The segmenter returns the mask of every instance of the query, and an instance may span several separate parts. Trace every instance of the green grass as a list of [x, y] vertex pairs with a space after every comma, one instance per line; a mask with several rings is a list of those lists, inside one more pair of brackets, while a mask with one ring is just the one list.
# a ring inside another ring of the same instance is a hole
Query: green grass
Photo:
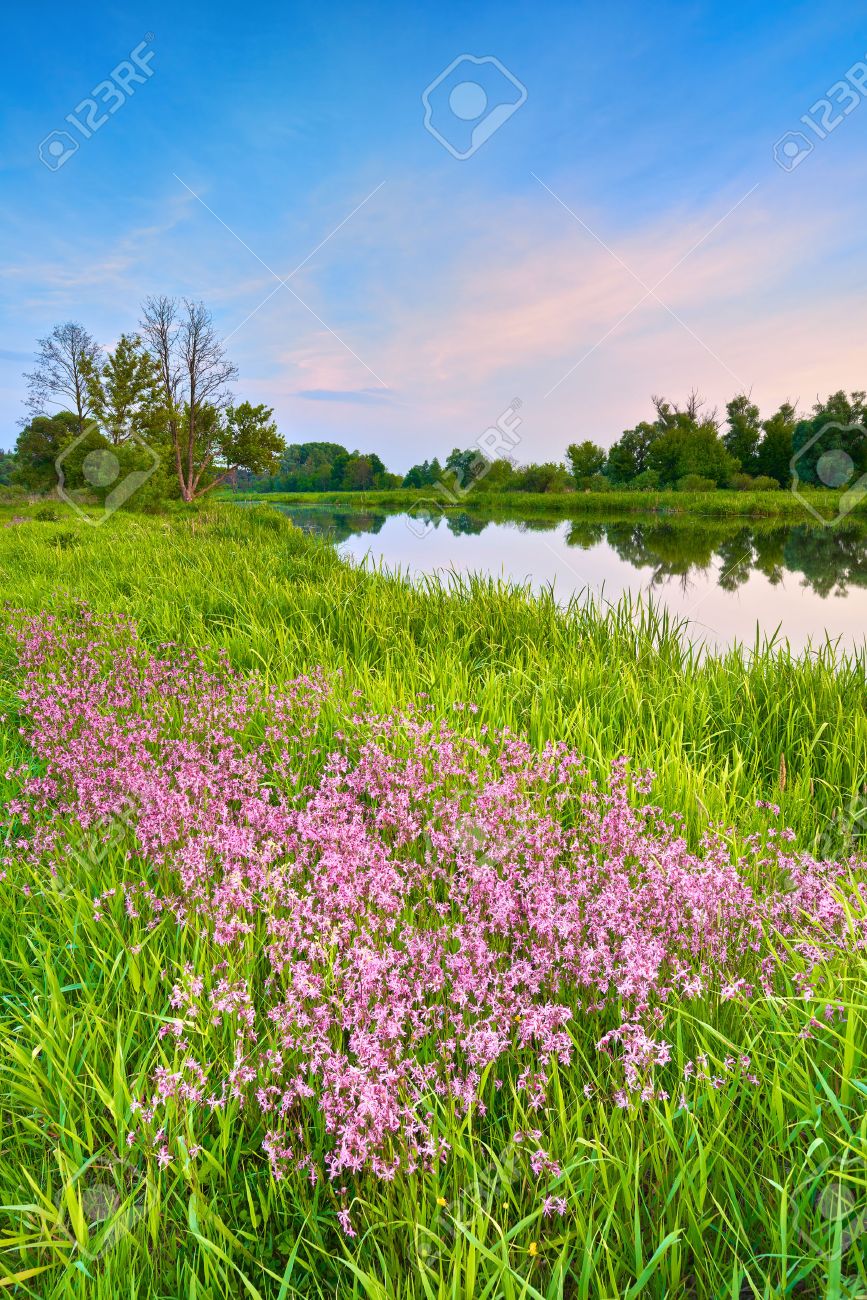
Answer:
[[[590, 515], [600, 517], [642, 514], [689, 515], [710, 518], [768, 518], [811, 524], [814, 518], [804, 504], [805, 499], [826, 518], [833, 519], [843, 492], [800, 487], [801, 498], [788, 490], [761, 492], [722, 490], [703, 492], [613, 490], [558, 493], [486, 492], [481, 485], [456, 501], [433, 489], [398, 489], [385, 491], [300, 493], [250, 493], [224, 494], [239, 499], [315, 505], [337, 505], [359, 509], [377, 508], [392, 511], [431, 508], [446, 512], [466, 510], [517, 517], [528, 514], [541, 513], [562, 518]], [[867, 516], [862, 505], [856, 513], [862, 524]]]
[[[807, 1040], [798, 1035], [810, 1011], [796, 995], [753, 1004], [684, 1005], [672, 1022], [678, 1060], [704, 1047], [713, 1060], [747, 1050], [762, 1084], [710, 1090], [689, 1113], [658, 1103], [635, 1115], [584, 1098], [580, 1085], [599, 1068], [583, 1038], [575, 1068], [557, 1075], [544, 1125], [576, 1213], [565, 1235], [555, 1220], [541, 1221], [533, 1186], [501, 1169], [506, 1132], [536, 1125], [518, 1093], [505, 1099], [496, 1125], [452, 1124], [453, 1156], [441, 1178], [358, 1184], [353, 1217], [362, 1232], [351, 1246], [335, 1232], [329, 1188], [269, 1178], [256, 1132], [228, 1112], [205, 1162], [159, 1174], [136, 1163], [111, 1164], [128, 1128], [130, 1098], [160, 1058], [156, 1029], [169, 1010], [160, 972], [197, 957], [195, 934], [161, 927], [156, 945], [135, 956], [121, 931], [93, 923], [90, 899], [125, 876], [121, 850], [98, 851], [82, 841], [82, 853], [25, 898], [11, 880], [0, 885], [0, 1198], [0, 1276], [13, 1296], [166, 1299], [177, 1297], [368, 1297], [413, 1300], [648, 1297], [839, 1296], [867, 1294], [864, 1255], [829, 1236], [816, 1205], [824, 1168], [844, 1169], [854, 1196], [865, 1197], [865, 959], [854, 943], [849, 956], [821, 969], [821, 1000], [842, 1002], [848, 1017]], [[13, 512], [0, 510], [0, 578], [5, 599], [18, 607], [68, 609], [76, 598], [133, 616], [146, 640], [227, 649], [234, 664], [277, 682], [315, 665], [342, 670], [341, 693], [358, 687], [383, 711], [424, 691], [444, 715], [456, 699], [479, 704], [478, 722], [512, 726], [539, 744], [557, 737], [583, 751], [598, 774], [621, 752], [658, 771], [655, 798], [669, 811], [682, 811], [695, 838], [710, 819], [759, 828], [756, 798], [778, 801], [801, 846], [811, 848], [867, 781], [866, 659], [821, 648], [809, 659], [767, 646], [699, 659], [664, 613], [652, 610], [559, 605], [484, 580], [413, 586], [344, 565], [328, 547], [295, 531], [276, 511], [215, 509], [151, 518], [122, 514], [95, 529], [69, 515], [5, 526]], [[17, 788], [12, 769], [29, 761], [14, 720], [15, 668], [10, 649], [0, 640], [0, 804]], [[80, 1193], [101, 1183], [116, 1198], [108, 1226], [88, 1232]]]

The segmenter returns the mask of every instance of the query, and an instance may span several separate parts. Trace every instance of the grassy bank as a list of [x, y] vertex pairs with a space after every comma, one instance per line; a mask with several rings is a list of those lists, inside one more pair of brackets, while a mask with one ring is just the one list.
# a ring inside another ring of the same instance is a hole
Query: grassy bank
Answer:
[[[814, 961], [792, 933], [773, 997], [747, 1002], [715, 994], [674, 1005], [667, 1029], [678, 1079], [688, 1062], [706, 1057], [709, 1075], [683, 1108], [676, 1094], [626, 1106], [616, 1104], [595, 1048], [596, 1022], [576, 1006], [572, 1064], [554, 1068], [545, 1106], [535, 1111], [518, 1083], [520, 1060], [484, 1082], [487, 1115], [442, 1110], [450, 1157], [439, 1171], [382, 1181], [360, 1172], [341, 1201], [335, 1188], [296, 1173], [276, 1181], [262, 1152], [263, 1123], [229, 1105], [209, 1121], [199, 1156], [162, 1165], [126, 1144], [133, 1098], [146, 1092], [155, 1067], [178, 1069], [166, 1032], [178, 1014], [168, 994], [181, 972], [226, 961], [225, 979], [263, 981], [267, 932], [257, 927], [235, 948], [219, 947], [206, 929], [168, 919], [153, 930], [118, 906], [104, 922], [94, 919], [92, 898], [130, 878], [127, 839], [102, 841], [70, 823], [73, 851], [57, 852], [49, 872], [10, 858], [0, 889], [0, 1259], [8, 1293], [31, 1297], [169, 1299], [331, 1297], [382, 1300], [565, 1300], [857, 1296], [867, 1291], [864, 1261], [848, 1227], [821, 1213], [827, 1170], [842, 1171], [857, 1208], [864, 1202], [865, 985], [861, 909], [850, 891], [845, 904], [853, 942]], [[17, 522], [0, 510], [0, 583], [10, 605], [73, 616], [82, 597], [95, 611], [128, 615], [151, 650], [166, 641], [197, 649], [210, 667], [224, 648], [234, 668], [276, 686], [320, 666], [335, 684], [301, 777], [312, 782], [322, 773], [318, 750], [340, 744], [341, 713], [355, 708], [355, 690], [379, 714], [425, 695], [433, 714], [478, 741], [487, 728], [510, 727], [533, 742], [565, 741], [586, 755], [591, 777], [602, 779], [621, 753], [657, 772], [653, 801], [684, 816], [687, 839], [697, 848], [710, 820], [739, 828], [732, 845], [772, 824], [794, 826], [798, 847], [845, 847], [831, 829], [867, 780], [867, 696], [864, 657], [796, 656], [767, 647], [699, 660], [672, 622], [654, 611], [558, 605], [487, 581], [413, 586], [351, 567], [271, 510], [217, 508], [159, 518], [119, 515], [96, 529], [68, 515]], [[39, 764], [19, 727], [20, 664], [12, 640], [0, 633], [0, 803], [12, 798]], [[539, 1129], [561, 1174], [535, 1178], [511, 1137]], [[569, 1215], [545, 1217], [539, 1192], [566, 1199]], [[336, 1229], [336, 1209], [350, 1203], [355, 1239]], [[749, 1057], [757, 1086], [725, 1062]], [[767, 858], [758, 857], [749, 879], [761, 890]], [[192, 740], [167, 707], [175, 741]], [[232, 1061], [219, 1027], [207, 1032]], [[779, 822], [756, 799], [781, 805]], [[807, 972], [817, 1000], [804, 1002]], [[314, 1119], [310, 1142], [325, 1140]]]
[[[777, 519], [792, 522], [816, 522], [804, 503], [805, 499], [825, 518], [834, 519], [843, 493], [829, 490], [801, 489], [802, 500], [790, 491], [755, 492], [723, 490], [696, 493], [613, 490], [605, 492], [534, 493], [516, 492], [487, 493], [479, 487], [456, 502], [432, 489], [354, 492], [231, 494], [236, 499], [268, 501], [313, 505], [336, 505], [361, 509], [381, 509], [390, 511], [427, 510], [434, 513], [470, 510], [482, 513], [494, 512], [516, 517], [528, 514], [543, 513], [562, 518], [627, 514], [693, 515], [709, 518], [730, 518]], [[867, 517], [861, 505], [853, 516], [863, 522]]]
[[447, 591], [433, 581], [414, 587], [349, 567], [328, 547], [299, 533], [275, 512], [235, 512], [224, 508], [162, 519], [118, 515], [104, 527], [92, 528], [65, 511], [54, 521], [31, 521], [0, 528], [0, 569], [6, 599], [32, 609], [82, 596], [104, 611], [122, 609], [135, 618], [148, 641], [225, 647], [235, 665], [278, 681], [317, 665], [344, 672], [347, 689], [360, 688], [375, 707], [386, 710], [425, 691], [444, 714], [455, 701], [473, 701], [488, 725], [514, 727], [537, 744], [563, 739], [602, 766], [620, 752], [659, 770], [659, 796], [667, 808], [683, 810], [695, 827], [705, 818], [748, 820], [756, 797], [781, 801], [784, 816], [812, 844], [867, 777], [864, 656], [836, 656], [826, 647], [806, 659], [763, 645], [700, 662], [683, 634], [663, 610], [585, 606], [578, 598], [565, 613], [549, 595], [532, 598], [487, 579], [471, 579]]

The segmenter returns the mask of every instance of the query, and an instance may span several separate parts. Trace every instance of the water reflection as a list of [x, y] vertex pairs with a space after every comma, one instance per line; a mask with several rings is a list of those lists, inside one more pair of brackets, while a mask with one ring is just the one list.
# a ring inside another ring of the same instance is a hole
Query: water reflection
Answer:
[[[480, 537], [485, 531], [555, 534], [558, 545], [587, 552], [606, 546], [629, 567], [642, 573], [641, 588], [660, 588], [678, 578], [685, 589], [701, 577], [729, 593], [747, 585], [753, 573], [761, 574], [771, 586], [780, 586], [787, 574], [798, 574], [802, 585], [821, 597], [848, 595], [850, 588], [867, 588], [867, 532], [851, 521], [834, 528], [763, 521], [667, 518], [663, 519], [565, 520], [542, 515], [520, 518], [455, 511], [431, 520], [429, 536], [441, 531], [458, 538]], [[384, 512], [290, 505], [282, 507], [300, 527], [338, 543], [380, 535], [387, 520], [405, 522], [407, 517]], [[406, 550], [405, 563], [413, 564], [423, 539], [407, 528], [403, 536]], [[460, 569], [473, 569], [473, 554], [461, 555]], [[515, 571], [505, 554], [505, 568], [521, 580], [533, 575]]]

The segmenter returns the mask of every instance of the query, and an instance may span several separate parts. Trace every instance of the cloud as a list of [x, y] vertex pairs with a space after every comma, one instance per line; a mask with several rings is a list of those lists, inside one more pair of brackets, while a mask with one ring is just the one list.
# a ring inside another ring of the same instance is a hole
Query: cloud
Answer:
[[305, 400], [327, 402], [344, 402], [365, 405], [382, 405], [388, 401], [388, 393], [384, 390], [376, 388], [364, 388], [355, 390], [311, 389], [299, 390], [295, 395]]

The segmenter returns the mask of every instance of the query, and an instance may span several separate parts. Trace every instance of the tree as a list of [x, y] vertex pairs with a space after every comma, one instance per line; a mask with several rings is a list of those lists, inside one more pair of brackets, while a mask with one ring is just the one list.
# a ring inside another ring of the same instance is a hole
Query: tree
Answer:
[[756, 456], [762, 435], [762, 428], [759, 409], [751, 400], [748, 394], [739, 394], [726, 404], [727, 420], [727, 427], [722, 440], [728, 452], [739, 462], [741, 469], [748, 473], [754, 473], [757, 468]]
[[0, 452], [0, 486], [9, 486], [13, 481], [13, 476], [17, 463], [15, 455], [4, 452]]
[[793, 451], [793, 438], [798, 419], [794, 406], [786, 401], [774, 415], [762, 423], [763, 434], [756, 456], [756, 469], [759, 474], [775, 479], [780, 486], [789, 484], [792, 476], [790, 467]]
[[188, 503], [224, 479], [213, 476], [214, 458], [221, 448], [209, 410], [217, 410], [227, 403], [227, 386], [237, 375], [237, 368], [227, 358], [210, 313], [203, 303], [184, 299], [182, 303], [164, 295], [148, 298], [143, 305], [142, 331], [156, 368], [161, 399], [174, 458], [175, 469], [182, 498]]
[[438, 459], [434, 457], [432, 461], [425, 460], [423, 463], [412, 466], [403, 479], [401, 486], [408, 488], [421, 488], [435, 485], [442, 477], [443, 471]]
[[577, 484], [582, 484], [588, 479], [602, 472], [606, 462], [606, 451], [588, 439], [579, 444], [573, 443], [567, 447], [567, 457], [569, 461], [573, 478]]
[[649, 468], [658, 472], [663, 487], [672, 486], [684, 477], [697, 476], [710, 480], [719, 485], [724, 484], [737, 469], [737, 463], [725, 448], [714, 423], [710, 420], [697, 424], [693, 418], [680, 412], [676, 421], [653, 442], [648, 454]]
[[572, 486], [568, 472], [562, 464], [553, 462], [532, 463], [517, 471], [511, 480], [509, 486], [511, 490], [539, 493], [561, 492]]
[[100, 367], [95, 367], [88, 381], [91, 411], [111, 444], [118, 445], [134, 436], [145, 438], [153, 435], [162, 410], [157, 369], [153, 358], [144, 347], [139, 336], [122, 334], [114, 350]]
[[62, 411], [53, 416], [36, 415], [22, 429], [16, 442], [14, 480], [33, 491], [51, 491], [58, 482], [56, 462], [61, 452], [79, 436], [78, 416], [72, 412]]
[[70, 321], [54, 327], [48, 336], [38, 341], [38, 351], [35, 369], [24, 376], [28, 386], [27, 406], [34, 416], [46, 415], [48, 406], [67, 406], [75, 413], [77, 433], [81, 435], [92, 412], [90, 383], [101, 362], [101, 350], [82, 324]]
[[446, 475], [453, 478], [454, 483], [459, 490], [465, 491], [471, 488], [476, 481], [484, 476], [489, 462], [477, 447], [470, 448], [463, 451], [456, 447], [451, 452], [446, 460], [445, 469]]
[[254, 406], [247, 401], [237, 406], [227, 407], [224, 423], [213, 436], [225, 469], [210, 486], [229, 478], [236, 479], [239, 470], [244, 469], [254, 474], [263, 474], [273, 471], [278, 466], [280, 453], [285, 449], [285, 444], [272, 419], [273, 410], [263, 404]]
[[859, 391], [847, 395], [841, 390], [827, 397], [826, 402], [817, 402], [809, 419], [798, 422], [794, 431], [792, 449], [792, 466], [799, 480], [819, 486], [850, 487], [853, 478], [867, 471], [867, 393]]
[[607, 474], [615, 485], [625, 485], [649, 468], [649, 456], [650, 448], [663, 432], [659, 425], [648, 422], [641, 422], [634, 429], [625, 430], [618, 441], [609, 449], [606, 467]]

